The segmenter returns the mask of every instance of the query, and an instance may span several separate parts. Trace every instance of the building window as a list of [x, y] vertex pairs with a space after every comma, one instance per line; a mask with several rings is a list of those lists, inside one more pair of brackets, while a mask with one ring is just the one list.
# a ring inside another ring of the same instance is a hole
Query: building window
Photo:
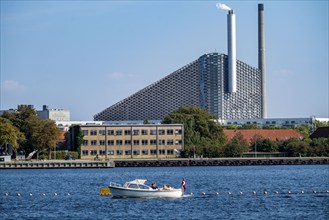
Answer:
[[121, 140], [116, 140], [116, 145], [122, 145], [123, 141]]
[[121, 150], [117, 150], [116, 153], [118, 155], [122, 155], [123, 151]]
[[90, 150], [90, 155], [92, 156], [97, 155], [97, 150]]
[[114, 130], [108, 130], [108, 134], [109, 136], [114, 135]]
[[133, 135], [139, 135], [139, 132], [141, 131], [137, 130], [133, 130]]
[[176, 134], [181, 135], [182, 134], [182, 130], [180, 129], [176, 129], [175, 132]]
[[164, 149], [160, 149], [159, 151], [159, 155], [165, 155], [165, 150]]
[[88, 136], [88, 130], [82, 130], [82, 135], [84, 136]]
[[109, 140], [107, 141], [109, 146], [114, 145], [114, 140]]
[[167, 151], [167, 155], [173, 155], [174, 153], [175, 152], [171, 149], [170, 149], [168, 150]]
[[159, 145], [165, 145], [165, 140], [161, 139], [159, 139]]
[[131, 145], [131, 140], [125, 140], [125, 145]]
[[83, 140], [83, 141], [82, 145], [85, 146], [89, 145], [88, 144], [88, 140]]
[[142, 135], [148, 135], [148, 130], [142, 130]]
[[142, 145], [148, 145], [148, 140], [142, 140]]
[[174, 141], [173, 139], [168, 139], [167, 141], [167, 145], [173, 145]]
[[133, 150], [133, 155], [140, 155], [140, 150]]
[[99, 145], [104, 146], [105, 144], [105, 140], [99, 140]]
[[114, 155], [114, 150], [108, 150], [108, 155]]
[[148, 151], [149, 150], [145, 149], [143, 150], [142, 151], [143, 156], [144, 155], [148, 155]]
[[131, 155], [131, 150], [125, 150], [125, 155]]
[[122, 130], [116, 130], [116, 134], [117, 136], [121, 136], [122, 134]]
[[167, 135], [173, 135], [173, 129], [168, 129], [167, 131]]
[[150, 139], [150, 145], [156, 145], [156, 139], [152, 139], [151, 141]]
[[131, 135], [131, 130], [124, 130], [124, 134], [127, 135]]
[[156, 135], [157, 134], [156, 130], [150, 130], [150, 135]]
[[139, 140], [133, 140], [133, 145], [139, 145], [140, 141], [139, 143]]
[[91, 145], [93, 146], [97, 145], [97, 140], [91, 140]]
[[158, 131], [159, 135], [164, 135], [165, 134], [165, 130], [161, 129], [159, 130]]
[[93, 136], [97, 135], [97, 130], [90, 130], [90, 135]]
[[105, 136], [106, 133], [105, 130], [99, 130], [98, 133], [99, 131], [99, 135], [104, 136]]
[[89, 154], [88, 155], [89, 151], [87, 150], [82, 150], [82, 156], [88, 156]]
[[99, 155], [103, 156], [104, 154], [105, 156], [105, 150], [99, 150]]
[[180, 139], [176, 139], [175, 142], [176, 145], [181, 145], [182, 144], [182, 140]]
[[150, 153], [152, 155], [156, 155], [157, 154], [157, 150], [152, 150], [151, 148]]

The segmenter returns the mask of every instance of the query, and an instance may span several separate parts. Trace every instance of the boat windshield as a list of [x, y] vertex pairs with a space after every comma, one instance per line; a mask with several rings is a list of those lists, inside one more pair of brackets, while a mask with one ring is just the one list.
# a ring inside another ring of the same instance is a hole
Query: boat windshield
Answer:
[[146, 185], [134, 184], [130, 184], [129, 183], [128, 188], [137, 189], [150, 189], [150, 187]]

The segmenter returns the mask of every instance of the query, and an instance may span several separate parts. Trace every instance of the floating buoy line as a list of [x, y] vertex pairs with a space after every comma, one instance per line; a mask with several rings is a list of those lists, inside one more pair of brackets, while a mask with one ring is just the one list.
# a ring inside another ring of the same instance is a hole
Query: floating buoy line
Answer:
[[[200, 195], [203, 196], [220, 195], [225, 195], [225, 194], [229, 196], [238, 195], [255, 195], [259, 194], [268, 195], [272, 194], [279, 195], [287, 195], [310, 194], [329, 194], [329, 190], [321, 191], [317, 191], [313, 190], [313, 191], [306, 192], [302, 190], [303, 191], [292, 191], [280, 192], [276, 191], [272, 192], [265, 191], [257, 193], [256, 191], [252, 191], [251, 193], [246, 193], [242, 191], [241, 191], [237, 193], [233, 193], [229, 191], [224, 193], [215, 192], [213, 193], [209, 193], [201, 192]], [[193, 193], [189, 193], [189, 195], [193, 195]]]
[[[290, 195], [317, 194], [328, 194], [329, 196], [329, 190], [321, 191], [311, 190], [313, 191], [303, 191], [305, 190], [297, 191], [289, 191], [291, 190], [283, 192], [276, 191], [270, 192], [266, 191], [258, 192], [254, 191], [250, 192], [246, 192], [240, 191], [236, 193], [228, 191], [226, 192], [209, 192], [211, 193], [202, 192], [195, 194], [191, 192], [189, 193], [185, 193], [185, 195], [190, 196], [198, 195], [205, 196], [216, 196], [223, 195], [232, 196], [236, 195], [241, 196], [246, 195], [244, 196], [253, 195], [251, 196], [260, 195], [264, 195], [264, 196], [273, 194], [278, 195]], [[22, 194], [24, 193], [10, 193], [7, 192], [3, 193], [3, 196], [14, 196], [19, 197], [26, 196], [30, 197], [39, 196], [69, 196], [72, 194], [68, 193], [59, 193], [55, 192], [51, 193], [42, 193], [36, 194], [28, 193]]]
[[69, 193], [65, 193], [59, 194], [55, 192], [56, 193], [46, 193], [36, 194], [28, 193], [24, 194], [20, 193], [11, 193], [13, 194], [8, 193], [4, 193], [3, 196], [18, 196], [16, 197], [25, 196], [30, 196], [28, 197], [37, 196], [53, 196], [64, 195], [68, 196], [72, 195]]

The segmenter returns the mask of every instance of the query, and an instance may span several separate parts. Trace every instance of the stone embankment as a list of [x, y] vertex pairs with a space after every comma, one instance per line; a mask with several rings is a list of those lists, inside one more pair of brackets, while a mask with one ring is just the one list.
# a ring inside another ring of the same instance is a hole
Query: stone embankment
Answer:
[[201, 159], [176, 159], [142, 160], [115, 160], [115, 167], [162, 167], [185, 166], [241, 166], [264, 165], [306, 165], [325, 164], [329, 164], [329, 157], [320, 157], [290, 158], [284, 157], [286, 158], [223, 158]]
[[141, 159], [135, 160], [131, 159], [121, 160], [98, 161], [86, 160], [71, 160], [73, 161], [60, 160], [38, 161], [39, 160], [24, 161], [0, 162], [0, 169], [43, 169], [82, 168], [103, 168], [126, 167], [159, 167], [204, 166], [243, 166], [266, 165], [312, 165], [329, 164], [329, 157], [286, 157], [282, 158], [218, 158], [186, 159], [182, 158], [172, 159], [153, 159], [145, 160]]
[[0, 169], [51, 169], [74, 168], [113, 168], [115, 165], [113, 161], [112, 160], [108, 161], [101, 161], [79, 160], [52, 160], [46, 161], [33, 160], [29, 161], [23, 161], [1, 162], [0, 165]]

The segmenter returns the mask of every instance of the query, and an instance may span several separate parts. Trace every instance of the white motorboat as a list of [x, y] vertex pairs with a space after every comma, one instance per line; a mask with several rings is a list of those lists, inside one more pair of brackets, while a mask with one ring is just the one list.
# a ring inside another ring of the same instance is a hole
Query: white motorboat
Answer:
[[137, 179], [134, 180], [129, 182], [127, 182], [123, 185], [111, 182], [109, 187], [110, 189], [110, 194], [114, 197], [136, 197], [134, 198], [157, 197], [178, 198], [183, 196], [184, 192], [183, 188], [176, 189], [174, 188], [157, 188], [155, 189], [145, 184], [147, 180]]

